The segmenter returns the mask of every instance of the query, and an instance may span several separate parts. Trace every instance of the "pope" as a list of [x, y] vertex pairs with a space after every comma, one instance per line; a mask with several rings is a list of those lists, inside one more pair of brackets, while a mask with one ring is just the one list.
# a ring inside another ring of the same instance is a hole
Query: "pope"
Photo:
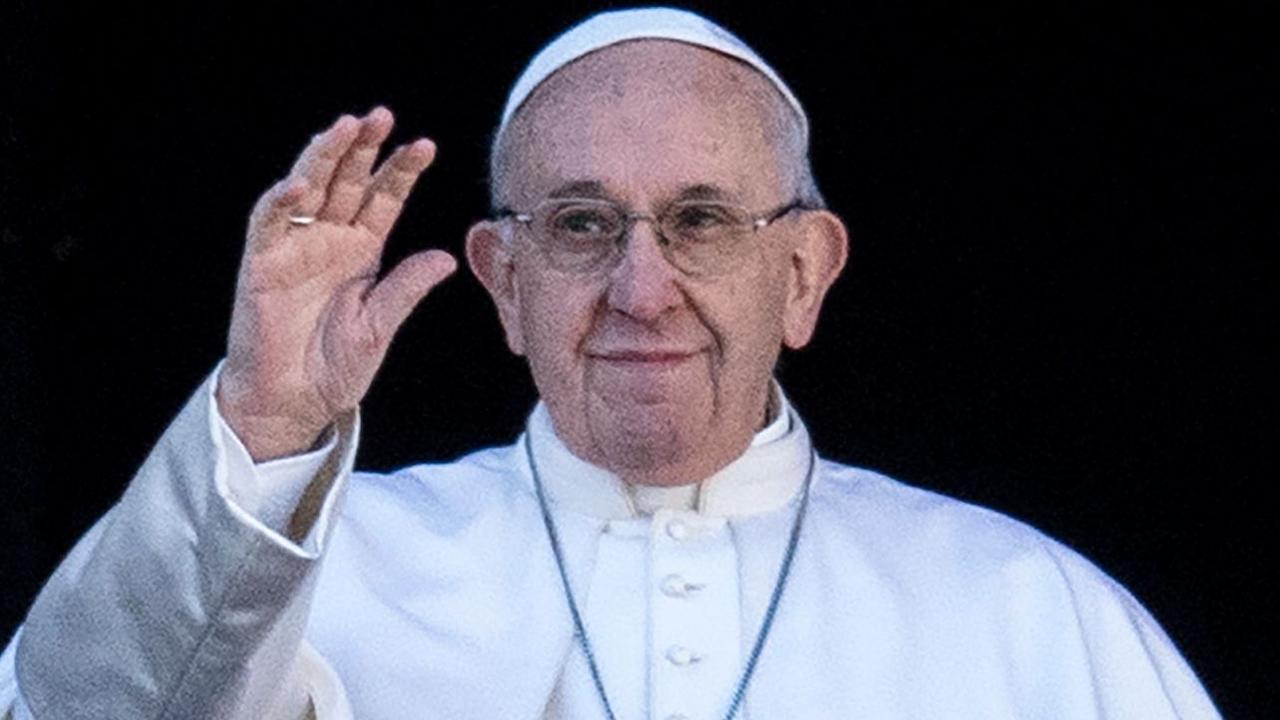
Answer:
[[118, 504], [83, 538], [50, 580], [0, 663], [0, 705], [17, 718], [668, 718], [1215, 718], [1214, 705], [1167, 635], [1127, 591], [1070, 549], [1007, 517], [816, 456], [802, 419], [772, 376], [781, 350], [803, 348], [814, 334], [824, 296], [847, 262], [847, 229], [824, 202], [808, 162], [810, 124], [798, 99], [770, 65], [730, 32], [693, 13], [659, 7], [597, 14], [548, 44], [515, 82], [495, 136], [491, 160], [491, 214], [466, 234], [466, 261], [493, 301], [510, 350], [526, 359], [541, 400], [514, 444], [386, 475], [352, 472], [361, 403], [400, 324], [458, 264], [443, 250], [425, 250], [380, 273], [383, 244], [436, 149], [426, 138], [401, 146], [374, 167], [394, 121], [387, 108], [341, 118], [311, 140], [288, 175], [260, 197], [250, 219], [225, 359], [174, 421]]

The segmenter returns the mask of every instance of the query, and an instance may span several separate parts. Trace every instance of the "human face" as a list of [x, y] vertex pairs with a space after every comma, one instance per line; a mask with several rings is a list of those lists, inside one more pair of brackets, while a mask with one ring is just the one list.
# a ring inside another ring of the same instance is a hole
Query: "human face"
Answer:
[[[765, 420], [771, 374], [783, 341], [788, 302], [793, 294], [789, 215], [748, 238], [748, 257], [727, 274], [703, 277], [683, 274], [667, 261], [652, 222], [634, 224], [619, 263], [604, 271], [584, 275], [554, 269], [537, 248], [536, 232], [513, 223], [504, 229], [510, 239], [510, 283], [485, 281], [499, 305], [512, 349], [525, 355], [559, 436], [575, 454], [641, 484], [680, 484], [701, 480], [738, 457]], [[677, 199], [716, 199], [764, 212], [791, 202], [795, 184], [779, 154], [777, 137], [784, 122], [774, 89], [754, 71], [711, 51], [666, 41], [638, 41], [611, 46], [564, 67], [541, 86], [507, 129], [517, 147], [504, 200], [520, 210], [555, 196], [604, 198], [637, 212], [655, 213]]]

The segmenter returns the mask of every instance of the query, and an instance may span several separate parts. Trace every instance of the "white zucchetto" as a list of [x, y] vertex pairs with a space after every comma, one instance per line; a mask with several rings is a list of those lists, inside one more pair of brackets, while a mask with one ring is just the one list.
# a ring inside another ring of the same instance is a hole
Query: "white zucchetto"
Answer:
[[746, 63], [771, 81], [796, 114], [800, 122], [803, 143], [808, 143], [808, 120], [801, 104], [778, 74], [751, 48], [726, 29], [695, 13], [674, 8], [650, 7], [605, 12], [593, 16], [566, 31], [548, 44], [533, 58], [517, 80], [508, 96], [496, 137], [501, 137], [512, 117], [538, 86], [560, 68], [594, 51], [625, 41], [643, 39], [666, 39], [708, 48]]

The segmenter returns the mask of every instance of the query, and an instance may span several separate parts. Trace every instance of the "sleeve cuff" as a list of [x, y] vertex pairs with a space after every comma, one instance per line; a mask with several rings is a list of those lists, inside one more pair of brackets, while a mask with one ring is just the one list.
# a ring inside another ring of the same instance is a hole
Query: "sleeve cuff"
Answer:
[[[217, 490], [235, 516], [281, 547], [302, 557], [313, 559], [320, 555], [335, 511], [336, 502], [352, 470], [359, 429], [358, 410], [339, 418], [326, 434], [326, 441], [322, 447], [306, 453], [255, 464], [248, 451], [221, 414], [217, 406], [216, 391], [222, 365], [220, 361], [209, 384], [209, 428], [218, 455], [215, 481]], [[320, 511], [300, 538], [290, 527], [297, 509], [310, 498], [322, 498]]]

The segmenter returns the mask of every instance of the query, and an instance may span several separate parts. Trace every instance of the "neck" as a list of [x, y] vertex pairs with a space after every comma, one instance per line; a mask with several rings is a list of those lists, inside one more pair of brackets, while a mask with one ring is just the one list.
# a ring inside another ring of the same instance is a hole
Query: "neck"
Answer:
[[617, 468], [602, 463], [601, 466], [617, 475], [622, 482], [629, 486], [670, 487], [693, 485], [716, 473], [742, 454], [749, 445], [749, 441], [737, 448], [735, 452], [726, 453], [724, 457], [699, 457], [690, 462], [678, 462], [650, 468]]

